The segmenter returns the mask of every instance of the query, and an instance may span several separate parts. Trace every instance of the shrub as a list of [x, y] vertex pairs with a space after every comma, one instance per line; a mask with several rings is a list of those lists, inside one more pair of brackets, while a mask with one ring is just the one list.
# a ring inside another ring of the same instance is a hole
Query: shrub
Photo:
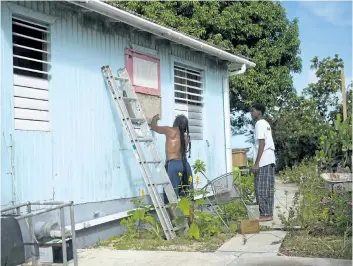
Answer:
[[319, 175], [311, 163], [302, 163], [295, 170], [291, 169], [283, 172], [282, 175], [287, 176], [292, 176], [299, 180], [298, 185], [299, 189], [295, 196], [293, 205], [288, 209], [289, 215], [287, 219], [282, 213], [280, 217], [284, 225], [291, 226], [298, 225], [306, 229], [313, 234], [346, 234], [351, 235], [352, 219], [352, 210], [351, 193], [342, 190], [344, 189], [331, 192], [327, 189], [323, 180]]
[[231, 202], [227, 204], [223, 205], [219, 207], [221, 211], [220, 212], [222, 219], [228, 224], [234, 224], [238, 221], [243, 219], [247, 219], [247, 212], [245, 207], [243, 203], [239, 201], [235, 201], [237, 202]]
[[337, 117], [334, 123], [330, 130], [327, 134], [320, 137], [320, 150], [316, 152], [316, 160], [320, 163], [320, 167], [329, 171], [340, 171], [339, 167], [340, 168], [348, 168], [351, 172], [352, 162], [352, 124], [350, 120], [342, 121], [341, 116], [337, 114]]
[[278, 177], [282, 182], [287, 183], [294, 183], [299, 184], [306, 177], [316, 173], [316, 163], [314, 159], [308, 160], [310, 159], [307, 159], [303, 161], [298, 165], [294, 166], [290, 168], [286, 168], [285, 170], [279, 172]]
[[139, 238], [155, 238], [162, 239], [163, 233], [163, 229], [162, 231], [160, 224], [151, 216], [152, 206], [143, 203], [143, 197], [132, 200], [132, 201], [138, 208], [137, 210], [131, 211], [128, 213], [130, 216], [121, 220], [121, 225], [123, 225], [126, 230], [123, 237], [130, 239]]
[[245, 202], [245, 203], [250, 205], [254, 203], [255, 199], [255, 198], [254, 175], [252, 174], [245, 175], [241, 175], [239, 168], [235, 167], [233, 169], [233, 175], [234, 183], [239, 189], [241, 193], [241, 196]]

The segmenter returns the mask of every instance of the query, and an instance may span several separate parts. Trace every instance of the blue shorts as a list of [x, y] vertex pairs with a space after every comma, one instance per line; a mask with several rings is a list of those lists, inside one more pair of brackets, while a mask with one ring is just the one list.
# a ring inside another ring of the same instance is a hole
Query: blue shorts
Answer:
[[[183, 162], [182, 160], [170, 160], [166, 162], [165, 167], [176, 194], [179, 197], [187, 197], [188, 195], [187, 190], [192, 189], [193, 187], [193, 183], [192, 181], [190, 186], [188, 181], [186, 185], [182, 181], [182, 175], [184, 171]], [[185, 168], [185, 170], [187, 174], [187, 180], [189, 181], [190, 175], [192, 179], [192, 171], [190, 165], [187, 161], [184, 162]], [[168, 204], [169, 202], [167, 198], [165, 191], [164, 194], [164, 200], [165, 204]]]

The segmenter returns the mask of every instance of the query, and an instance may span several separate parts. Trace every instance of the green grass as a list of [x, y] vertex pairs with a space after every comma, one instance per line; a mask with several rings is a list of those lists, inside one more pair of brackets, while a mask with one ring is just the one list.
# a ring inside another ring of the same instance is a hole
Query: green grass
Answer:
[[235, 235], [233, 234], [219, 234], [219, 235], [205, 239], [196, 240], [192, 240], [181, 238], [176, 239], [171, 241], [156, 239], [128, 239], [123, 237], [119, 237], [115, 236], [105, 241], [98, 241], [96, 247], [107, 247], [120, 250], [139, 250], [162, 251], [178, 251], [197, 252], [195, 251], [204, 252], [213, 252], [217, 250], [221, 245]]
[[[221, 233], [212, 237], [204, 238], [197, 240], [193, 240], [182, 237], [169, 241], [162, 239], [154, 239], [150, 238], [144, 239], [137, 239], [129, 238], [122, 236], [113, 236], [107, 240], [99, 240], [93, 248], [105, 247], [120, 250], [138, 250], [161, 251], [175, 251], [198, 252], [213, 252], [220, 248], [223, 244], [236, 235], [236, 233]], [[271, 230], [271, 227], [265, 226], [260, 226], [260, 231], [266, 231]]]
[[271, 231], [272, 229], [272, 227], [264, 225], [260, 225], [260, 231]]
[[352, 237], [345, 238], [342, 236], [333, 235], [323, 236], [314, 236], [310, 235], [307, 231], [294, 231], [288, 233], [283, 242], [280, 252], [285, 255], [289, 256], [306, 257], [330, 258], [341, 259], [352, 259]]

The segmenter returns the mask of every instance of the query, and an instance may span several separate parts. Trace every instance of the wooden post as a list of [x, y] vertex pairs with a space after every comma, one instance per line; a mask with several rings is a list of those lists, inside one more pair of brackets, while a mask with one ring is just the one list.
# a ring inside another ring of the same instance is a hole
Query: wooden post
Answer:
[[341, 80], [342, 94], [343, 116], [343, 120], [344, 122], [347, 118], [347, 103], [346, 96], [345, 79], [344, 69], [342, 66], [341, 71]]

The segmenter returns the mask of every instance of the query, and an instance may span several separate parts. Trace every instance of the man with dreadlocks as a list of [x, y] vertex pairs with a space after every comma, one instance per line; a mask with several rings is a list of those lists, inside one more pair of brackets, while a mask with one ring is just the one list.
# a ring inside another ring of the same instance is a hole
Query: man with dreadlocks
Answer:
[[[172, 127], [164, 126], [158, 126], [156, 122], [160, 119], [158, 114], [152, 118], [151, 126], [151, 130], [152, 130], [160, 134], [164, 134], [166, 137], [166, 143], [165, 147], [166, 157], [166, 162], [165, 167], [174, 189], [177, 196], [188, 196], [187, 190], [192, 189], [192, 171], [189, 163], [188, 163], [186, 154], [189, 153], [189, 157], [190, 159], [191, 145], [189, 133], [188, 119], [183, 115], [179, 115], [176, 117]], [[166, 205], [169, 202], [164, 192], [164, 198]], [[172, 212], [169, 213], [172, 219], [174, 218]]]

